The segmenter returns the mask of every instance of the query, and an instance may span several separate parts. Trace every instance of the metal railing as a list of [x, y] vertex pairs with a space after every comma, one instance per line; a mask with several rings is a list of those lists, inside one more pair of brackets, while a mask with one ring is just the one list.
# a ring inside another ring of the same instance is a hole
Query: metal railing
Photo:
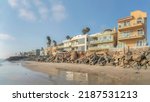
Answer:
[[118, 28], [121, 29], [131, 27], [142, 25], [144, 24], [144, 22], [136, 23], [138, 22], [131, 24], [124, 26], [126, 25], [119, 25]]
[[112, 42], [114, 40], [110, 39], [106, 39], [108, 40], [100, 40], [90, 41], [90, 44], [101, 43], [108, 42]]

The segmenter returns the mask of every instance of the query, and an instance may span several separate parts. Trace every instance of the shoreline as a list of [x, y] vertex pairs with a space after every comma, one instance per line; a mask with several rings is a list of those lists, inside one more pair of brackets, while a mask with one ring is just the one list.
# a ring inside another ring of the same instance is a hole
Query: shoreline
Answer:
[[72, 72], [85, 73], [97, 75], [101, 75], [101, 78], [103, 78], [103, 80], [110, 81], [110, 79], [114, 81], [113, 82], [105, 83], [104, 84], [121, 85], [150, 85], [150, 69], [148, 68], [147, 70], [143, 69], [139, 70], [140, 71], [133, 69], [129, 68], [124, 68], [109, 66], [100, 66], [96, 65], [96, 66], [82, 64], [78, 64], [62, 63], [52, 63], [38, 62], [28, 61], [24, 61], [22, 64], [22, 65], [30, 70], [39, 72], [51, 75], [55, 75], [55, 76], [59, 75], [59, 71], [67, 71]]
[[[78, 72], [89, 73], [95, 73], [102, 72], [104, 71], [109, 73], [109, 72], [113, 73], [113, 72], [115, 73], [116, 71], [127, 72], [136, 72], [139, 70], [129, 68], [125, 68], [112, 66], [107, 66], [91, 65], [82, 64], [68, 63], [54, 63], [44, 62], [28, 61], [23, 61], [22, 65], [27, 68], [31, 70], [40, 71], [49, 70], [56, 69], [61, 70], [65, 70]], [[48, 72], [46, 72], [48, 71], [44, 72], [48, 74]], [[52, 69], [49, 69], [50, 68]]]

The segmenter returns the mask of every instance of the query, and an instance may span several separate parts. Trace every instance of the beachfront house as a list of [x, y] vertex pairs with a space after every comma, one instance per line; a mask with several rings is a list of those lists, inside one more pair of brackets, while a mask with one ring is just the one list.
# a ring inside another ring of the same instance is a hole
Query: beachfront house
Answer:
[[132, 12], [131, 12], [130, 16], [123, 18], [119, 19], [118, 22], [118, 48], [130, 47], [131, 48], [135, 47], [135, 48], [139, 47], [143, 46], [142, 47], [147, 45], [147, 13], [139, 10], [136, 11]]
[[99, 50], [108, 49], [115, 48], [117, 45], [117, 37], [116, 39], [117, 35], [117, 32], [115, 28], [113, 29], [107, 29], [100, 33], [96, 33], [96, 34], [89, 35], [89, 39], [88, 50], [91, 51], [95, 51]]
[[87, 51], [88, 36], [87, 34], [86, 34], [84, 35], [77, 35], [73, 37], [70, 39], [64, 40], [62, 45], [58, 47], [64, 48], [62, 49], [65, 51]]

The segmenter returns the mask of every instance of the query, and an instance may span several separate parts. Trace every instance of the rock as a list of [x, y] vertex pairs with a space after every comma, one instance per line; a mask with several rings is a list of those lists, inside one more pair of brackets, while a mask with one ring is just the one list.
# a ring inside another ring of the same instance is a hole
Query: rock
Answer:
[[142, 66], [147, 64], [148, 62], [149, 61], [145, 59], [140, 62]]
[[148, 54], [146, 54], [146, 59], [149, 60], [150, 60], [150, 53]]
[[76, 60], [78, 57], [77, 51], [73, 51], [71, 54], [71, 60]]
[[148, 66], [150, 66], [150, 48], [148, 49], [140, 48], [136, 48], [138, 49], [131, 49], [124, 53], [124, 51], [108, 51], [90, 52], [79, 52], [75, 51], [69, 52], [61, 52], [53, 54], [50, 54], [50, 56], [44, 57], [29, 57], [30, 60], [43, 61], [49, 62], [64, 63], [75, 63], [82, 64], [99, 65], [103, 66], [107, 65], [111, 65], [120, 66], [126, 68], [134, 68], [138, 69], [145, 68]]

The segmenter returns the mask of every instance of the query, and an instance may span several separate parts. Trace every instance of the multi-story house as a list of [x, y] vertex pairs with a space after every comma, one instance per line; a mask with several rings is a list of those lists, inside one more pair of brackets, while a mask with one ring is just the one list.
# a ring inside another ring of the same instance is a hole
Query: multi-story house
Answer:
[[91, 51], [95, 50], [108, 49], [113, 48], [117, 45], [117, 41], [116, 37], [117, 33], [116, 29], [112, 30], [113, 29], [108, 29], [104, 30], [102, 33], [98, 33], [89, 35], [86, 34], [84, 35], [78, 35], [71, 38], [67, 40], [64, 40], [63, 43], [58, 45], [57, 48], [58, 51], [64, 51], [62, 50], [67, 51]]
[[118, 22], [118, 48], [122, 48], [131, 47], [129, 48], [135, 47], [146, 46], [147, 44], [147, 13], [145, 12], [143, 12], [139, 10], [136, 11], [132, 12], [131, 11], [131, 15], [127, 17], [119, 19]]
[[68, 51], [73, 51], [71, 50], [76, 51], [87, 51], [87, 49], [88, 35], [86, 34], [84, 35], [79, 35], [75, 36], [70, 39], [63, 41], [63, 50]]
[[116, 47], [117, 43], [117, 38], [116, 40], [117, 34], [117, 33], [116, 29], [111, 30], [113, 29], [107, 29], [103, 31], [103, 32], [90, 35], [89, 36], [89, 41], [90, 39], [88, 46], [88, 50], [92, 51], [93, 50], [99, 50], [108, 49]]

